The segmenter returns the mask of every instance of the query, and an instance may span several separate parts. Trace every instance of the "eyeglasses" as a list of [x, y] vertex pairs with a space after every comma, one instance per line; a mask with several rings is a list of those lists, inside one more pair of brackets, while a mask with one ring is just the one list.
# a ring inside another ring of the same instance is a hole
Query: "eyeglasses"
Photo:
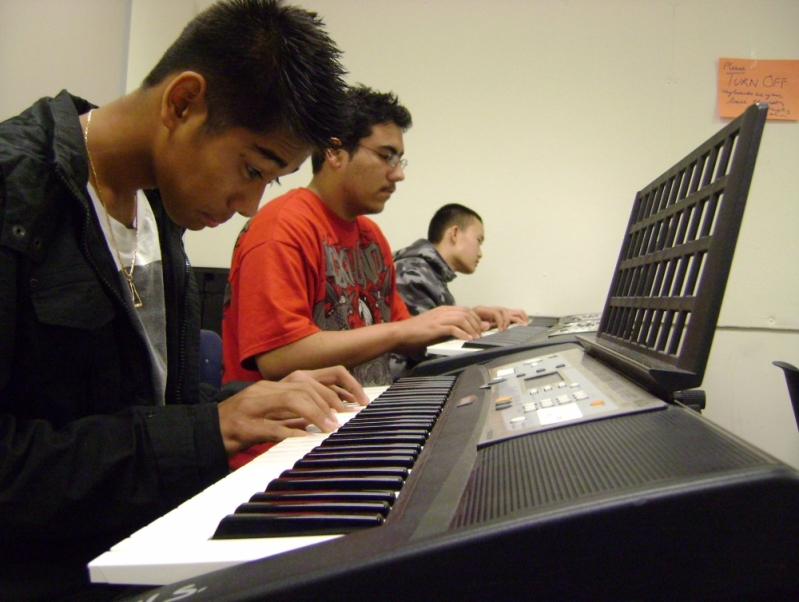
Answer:
[[408, 166], [408, 160], [401, 158], [396, 152], [385, 153], [360, 144], [357, 146], [367, 149], [374, 153], [379, 157], [392, 169], [396, 168], [399, 164], [403, 170]]

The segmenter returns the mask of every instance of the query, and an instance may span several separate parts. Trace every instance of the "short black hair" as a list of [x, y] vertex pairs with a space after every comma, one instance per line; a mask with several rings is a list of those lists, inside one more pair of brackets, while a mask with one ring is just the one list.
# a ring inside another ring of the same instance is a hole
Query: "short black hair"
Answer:
[[443, 206], [435, 213], [429, 225], [428, 232], [428, 241], [434, 244], [441, 242], [445, 233], [451, 226], [456, 225], [462, 229], [468, 228], [472, 221], [476, 219], [483, 224], [482, 218], [473, 210], [460, 204], [452, 203]]
[[[351, 155], [355, 152], [361, 140], [371, 135], [373, 126], [380, 124], [394, 123], [405, 133], [412, 125], [412, 119], [409, 110], [401, 105], [396, 95], [392, 92], [382, 93], [358, 83], [347, 90], [344, 109], [345, 119], [344, 127], [334, 137], [338, 138], [341, 142], [340, 148], [346, 151]], [[318, 148], [312, 155], [312, 163], [313, 173], [317, 173], [324, 163], [325, 149]]]
[[258, 134], [280, 132], [314, 148], [328, 146], [330, 138], [341, 132], [346, 87], [343, 78], [346, 72], [339, 61], [341, 52], [324, 30], [324, 24], [316, 13], [283, 4], [283, 0], [224, 0], [211, 6], [192, 20], [145, 79], [141, 87], [147, 88], [160, 84], [169, 74], [190, 70], [201, 74], [207, 81], [208, 129], [214, 133], [240, 126]]

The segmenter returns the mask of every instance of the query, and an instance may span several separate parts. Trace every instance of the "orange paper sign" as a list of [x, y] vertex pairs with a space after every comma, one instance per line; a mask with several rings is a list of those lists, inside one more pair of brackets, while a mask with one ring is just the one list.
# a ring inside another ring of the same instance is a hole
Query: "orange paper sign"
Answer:
[[791, 120], [799, 120], [799, 60], [766, 60], [719, 58], [717, 102], [719, 117], [735, 118], [754, 102], [765, 102], [769, 104], [768, 119]]

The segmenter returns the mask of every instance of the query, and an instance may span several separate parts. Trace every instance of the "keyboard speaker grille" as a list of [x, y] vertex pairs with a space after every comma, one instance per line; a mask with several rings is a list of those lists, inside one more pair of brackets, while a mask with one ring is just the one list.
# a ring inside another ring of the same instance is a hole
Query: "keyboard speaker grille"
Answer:
[[452, 522], [453, 527], [471, 526], [518, 513], [528, 514], [551, 509], [558, 504], [579, 502], [602, 496], [620, 495], [671, 484], [705, 479], [725, 473], [776, 463], [768, 456], [723, 435], [687, 410], [670, 409], [596, 421], [537, 433], [497, 443], [481, 450], [459, 508]]

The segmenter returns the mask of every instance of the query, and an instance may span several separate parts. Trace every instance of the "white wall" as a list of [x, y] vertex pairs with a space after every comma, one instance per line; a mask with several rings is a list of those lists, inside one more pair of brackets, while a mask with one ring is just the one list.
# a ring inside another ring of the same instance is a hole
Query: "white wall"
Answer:
[[[602, 306], [634, 194], [727, 122], [715, 116], [715, 84], [718, 57], [799, 58], [799, 3], [794, 0], [737, 2], [613, 0], [598, 1], [430, 0], [303, 0], [303, 6], [319, 11], [344, 53], [351, 81], [394, 90], [413, 113], [415, 125], [406, 137], [408, 175], [377, 220], [396, 249], [424, 235], [429, 218], [439, 205], [456, 200], [476, 209], [486, 220], [487, 240], [480, 269], [474, 276], [458, 278], [452, 286], [456, 299], [466, 304], [493, 302], [522, 307], [539, 314], [590, 312]], [[784, 270], [799, 259], [799, 241], [792, 241], [788, 229], [799, 220], [799, 180], [788, 177], [799, 154], [799, 124], [769, 121], [722, 317], [723, 324], [770, 328], [799, 328], [799, 270]], [[188, 241], [196, 263], [226, 267], [240, 222], [214, 235], [221, 249], [209, 245], [206, 235], [189, 235]], [[283, 189], [308, 183], [308, 169], [283, 184]], [[751, 286], [746, 274], [758, 273], [759, 287]]]
[[22, 111], [40, 97], [54, 96], [64, 88], [97, 104], [107, 103], [124, 93], [128, 54], [129, 13], [131, 0], [0, 0], [0, 119], [5, 119]]
[[[383, 214], [375, 217], [396, 249], [424, 235], [431, 214], [445, 202], [462, 202], [484, 217], [487, 237], [479, 272], [454, 281], [452, 291], [461, 304], [494, 303], [526, 308], [531, 313], [557, 315], [598, 310], [602, 307], [634, 194], [726, 123], [715, 115], [717, 58], [799, 59], [799, 1], [785, 0], [293, 0], [321, 14], [342, 50], [350, 81], [396, 92], [413, 114], [415, 125], [406, 136], [408, 172]], [[799, 364], [799, 238], [794, 234], [799, 218], [799, 122], [771, 122], [767, 124], [717, 334], [703, 387], [709, 396], [705, 415], [784, 460], [799, 467], [799, 434], [793, 421], [781, 371], [769, 364], [775, 358]], [[118, 90], [135, 87], [193, 14], [211, 2], [203, 0], [0, 0], [0, 119], [15, 113], [42, 94], [52, 94], [65, 86], [97, 103], [108, 102]], [[194, 265], [227, 268], [233, 243], [244, 220], [235, 219], [211, 232], [187, 233], [186, 244]], [[307, 166], [267, 192], [266, 200], [311, 179]]]

